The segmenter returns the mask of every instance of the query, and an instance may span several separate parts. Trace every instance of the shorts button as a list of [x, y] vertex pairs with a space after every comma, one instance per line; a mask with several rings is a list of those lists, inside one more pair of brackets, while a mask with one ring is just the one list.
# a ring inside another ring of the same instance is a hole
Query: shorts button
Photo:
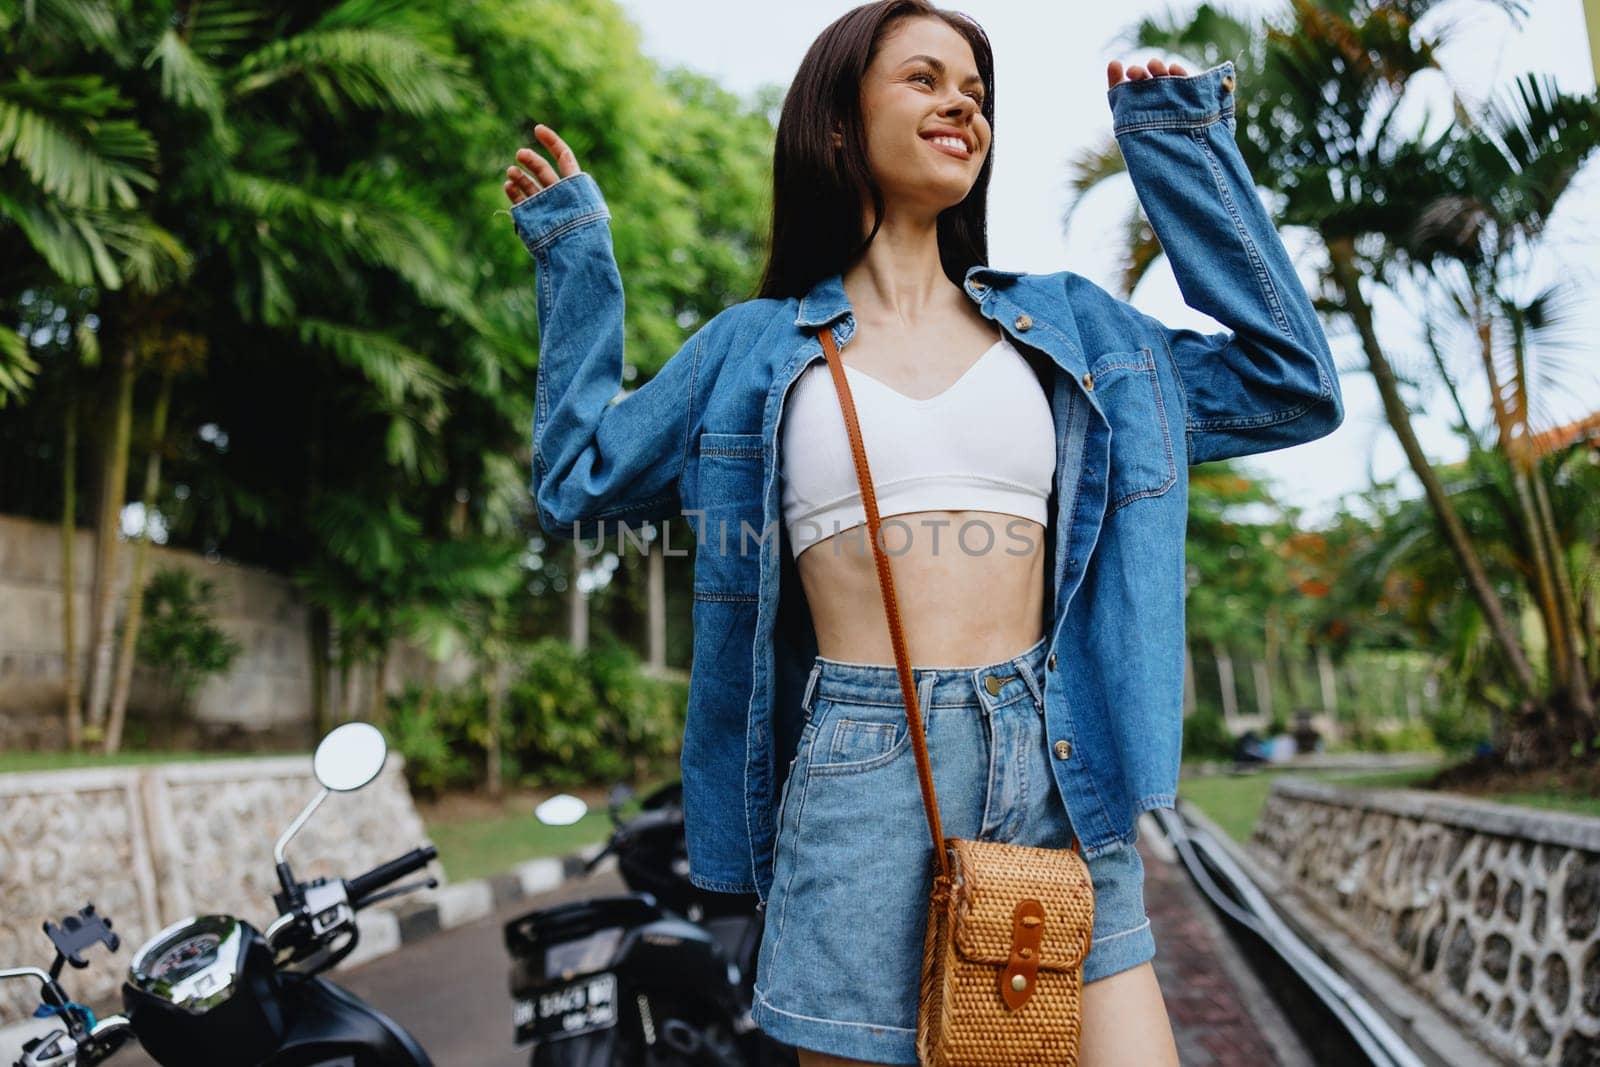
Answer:
[[1057, 656], [1055, 652], [1051, 652], [1048, 658], [1047, 667], [1050, 671], [1055, 671], [1057, 664]]
[[1067, 740], [1063, 739], [1055, 742], [1054, 747], [1055, 756], [1059, 759], [1065, 760], [1070, 757], [1071, 745]]
[[1020, 331], [1026, 331], [1032, 326], [1032, 317], [1025, 313], [1016, 316], [1014, 320], [1014, 327]]

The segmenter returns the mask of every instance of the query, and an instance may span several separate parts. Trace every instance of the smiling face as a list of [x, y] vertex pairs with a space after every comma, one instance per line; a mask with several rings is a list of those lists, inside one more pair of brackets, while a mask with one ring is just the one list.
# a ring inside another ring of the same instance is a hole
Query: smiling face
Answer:
[[869, 167], [891, 208], [924, 211], [933, 215], [965, 200], [977, 179], [990, 146], [990, 125], [980, 109], [987, 88], [981, 81], [970, 45], [962, 35], [939, 18], [915, 17], [900, 20], [884, 37], [862, 80], [861, 101]]

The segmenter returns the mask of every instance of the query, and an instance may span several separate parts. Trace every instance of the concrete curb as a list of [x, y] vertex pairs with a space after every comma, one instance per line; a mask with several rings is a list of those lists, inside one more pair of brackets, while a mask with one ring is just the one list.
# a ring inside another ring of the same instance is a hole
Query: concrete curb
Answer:
[[360, 913], [356, 919], [361, 934], [357, 949], [329, 973], [338, 973], [382, 957], [427, 938], [485, 918], [508, 905], [548, 892], [581, 873], [588, 862], [605, 847], [603, 843], [596, 843], [569, 854], [526, 861], [509, 870], [493, 876], [441, 886], [430, 900], [412, 902], [393, 909], [373, 909]]

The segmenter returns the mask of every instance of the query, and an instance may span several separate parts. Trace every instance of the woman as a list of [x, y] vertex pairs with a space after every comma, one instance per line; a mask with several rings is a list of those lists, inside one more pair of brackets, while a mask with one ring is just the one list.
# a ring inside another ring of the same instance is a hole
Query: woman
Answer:
[[701, 540], [695, 566], [695, 650], [683, 760], [691, 880], [707, 890], [756, 893], [766, 912], [752, 1015], [765, 1031], [800, 1048], [802, 1064], [914, 1063], [918, 981], [933, 863], [890, 638], [842, 415], [816, 333], [834, 330], [869, 457], [947, 835], [1066, 849], [1077, 836], [1094, 882], [1097, 912], [1084, 973], [1082, 1064], [1178, 1063], [1152, 961], [1156, 946], [1143, 902], [1137, 815], [1174, 802], [1181, 723], [1183, 548], [1187, 464], [1286, 446], [1330, 433], [1344, 413], [1325, 337], [1232, 143], [1232, 65], [1191, 77], [1181, 66], [1107, 67], [1114, 121], [1132, 179], [1188, 301], [1231, 329], [1210, 335], [1164, 327], [1075, 274], [1030, 275], [986, 266], [985, 210], [994, 117], [993, 57], [981, 28], [921, 0], [890, 0], [854, 8], [827, 28], [808, 51], [787, 98], [778, 129], [771, 255], [759, 296], [718, 314], [644, 386], [613, 404], [622, 371], [622, 300], [599, 191], [552, 128], [535, 128], [560, 170], [523, 148], [504, 185], [517, 231], [539, 263], [541, 352], [534, 432], [534, 489], [543, 527], [564, 536], [605, 536], [604, 522], [693, 516]]

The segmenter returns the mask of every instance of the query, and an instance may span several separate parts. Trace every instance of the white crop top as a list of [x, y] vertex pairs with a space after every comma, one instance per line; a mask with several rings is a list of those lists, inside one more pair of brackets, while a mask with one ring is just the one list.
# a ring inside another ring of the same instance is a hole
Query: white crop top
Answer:
[[[928, 510], [977, 510], [1010, 514], [1045, 524], [1054, 470], [1055, 438], [1051, 408], [1033, 368], [1004, 336], [951, 385], [933, 397], [916, 400], [845, 364], [881, 517]], [[853, 456], [838, 395], [827, 362], [819, 361], [802, 373], [786, 403], [781, 426], [781, 506], [795, 556], [820, 540], [866, 522]], [[906, 542], [905, 533], [884, 531], [886, 552]], [[908, 535], [919, 544], [935, 532], [912, 525]], [[943, 527], [941, 545], [955, 546], [956, 531]], [[1009, 541], [1003, 530], [995, 530], [993, 546], [1002, 547]], [[971, 552], [980, 550], [980, 542], [965, 540]]]

